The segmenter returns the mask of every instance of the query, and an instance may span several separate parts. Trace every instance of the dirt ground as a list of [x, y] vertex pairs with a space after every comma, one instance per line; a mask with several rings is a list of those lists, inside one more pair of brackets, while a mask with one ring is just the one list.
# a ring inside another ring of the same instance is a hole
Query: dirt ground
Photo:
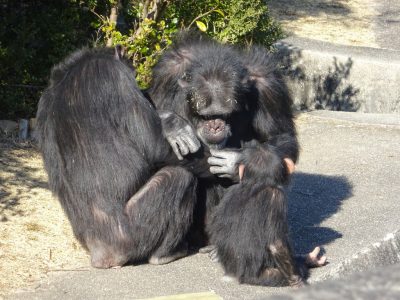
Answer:
[[359, 46], [378, 47], [373, 30], [373, 21], [378, 13], [376, 10], [376, 1], [370, 0], [269, 0], [268, 3], [272, 16], [279, 20], [285, 31], [289, 34], [335, 43], [347, 45]]
[[73, 237], [69, 224], [56, 200], [52, 196], [47, 187], [47, 176], [44, 170], [40, 155], [33, 146], [27, 143], [21, 144], [15, 143], [10, 140], [0, 139], [0, 275], [0, 297], [13, 290], [26, 286], [31, 286], [36, 280], [44, 278], [48, 272], [59, 270], [89, 268], [88, 257]]
[[[52, 271], [75, 269], [80, 269], [84, 270], [90, 268], [88, 257], [73, 237], [69, 224], [56, 200], [52, 196], [47, 187], [47, 179], [39, 153], [29, 144], [19, 144], [0, 138], [0, 293], [0, 297], [14, 290], [29, 286], [34, 287], [33, 283], [40, 279], [45, 279], [47, 274]], [[371, 0], [271, 0], [269, 3], [272, 14], [282, 23], [284, 28], [288, 33], [336, 43], [372, 47], [376, 46], [371, 21], [375, 13], [369, 4]]]

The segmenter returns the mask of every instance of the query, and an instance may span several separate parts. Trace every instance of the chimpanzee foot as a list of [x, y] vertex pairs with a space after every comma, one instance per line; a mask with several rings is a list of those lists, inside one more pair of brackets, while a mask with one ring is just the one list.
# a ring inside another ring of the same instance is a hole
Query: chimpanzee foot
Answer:
[[160, 256], [156, 254], [150, 257], [149, 262], [150, 264], [157, 265], [161, 265], [169, 263], [173, 261], [184, 257], [188, 255], [188, 249], [186, 244], [185, 243], [185, 247], [180, 248], [180, 249], [173, 253], [169, 255], [166, 255]]
[[208, 255], [211, 261], [214, 262], [219, 262], [219, 258], [217, 249], [215, 245], [208, 245], [199, 249], [199, 253], [205, 254], [208, 253]]
[[294, 276], [290, 279], [289, 280], [289, 286], [293, 288], [300, 288], [306, 286], [306, 282], [299, 276]]
[[215, 245], [209, 245], [202, 247], [197, 251], [200, 253], [204, 254], [209, 253], [213, 250], [217, 248], [216, 247]]
[[155, 265], [160, 265], [167, 264], [173, 261], [183, 257], [187, 256], [187, 252], [185, 253], [176, 253], [173, 255], [161, 257], [154, 256], [150, 257], [149, 262], [150, 264]]
[[110, 246], [97, 240], [95, 241], [91, 241], [87, 243], [89, 249], [91, 260], [91, 265], [95, 268], [107, 269], [108, 268], [119, 268], [123, 266], [129, 259], [129, 255], [125, 254]]
[[208, 255], [211, 261], [215, 263], [218, 262], [219, 262], [219, 257], [218, 253], [217, 248], [214, 248], [214, 249], [210, 251]]
[[305, 265], [310, 268], [321, 267], [327, 264], [327, 258], [325, 255], [319, 256], [321, 250], [320, 247], [315, 247], [314, 250], [309, 253], [304, 257], [305, 259]]
[[109, 254], [109, 255], [103, 254], [105, 255], [97, 255], [97, 253], [92, 254], [91, 259], [91, 263], [94, 268], [99, 268], [103, 269], [112, 268], [120, 268], [125, 264], [127, 260], [126, 257], [122, 256]]

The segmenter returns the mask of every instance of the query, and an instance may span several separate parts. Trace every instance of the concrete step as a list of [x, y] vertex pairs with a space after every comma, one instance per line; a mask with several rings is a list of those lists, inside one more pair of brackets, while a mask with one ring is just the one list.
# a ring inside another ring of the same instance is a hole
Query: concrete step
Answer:
[[346, 46], [297, 37], [291, 37], [276, 43], [278, 58], [284, 69], [285, 77], [295, 100], [295, 104], [298, 109], [324, 109], [328, 110], [376, 113], [400, 113], [400, 51], [394, 50]]

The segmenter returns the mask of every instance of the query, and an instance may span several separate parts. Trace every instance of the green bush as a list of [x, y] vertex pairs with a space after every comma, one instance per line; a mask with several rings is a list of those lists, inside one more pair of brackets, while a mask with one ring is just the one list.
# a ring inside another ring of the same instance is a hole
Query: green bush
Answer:
[[108, 18], [102, 17], [101, 28], [105, 42], [111, 40], [113, 45], [120, 44], [126, 47], [129, 55], [137, 71], [137, 81], [142, 88], [146, 88], [151, 77], [151, 69], [163, 51], [171, 42], [175, 33], [181, 29], [190, 29], [195, 28], [222, 42], [227, 43], [246, 45], [254, 43], [269, 47], [277, 40], [282, 37], [282, 31], [279, 25], [270, 18], [265, 0], [229, 0], [173, 1], [161, 0], [157, 6], [151, 0], [148, 7], [143, 7], [143, 2], [127, 1], [120, 6], [120, 19], [124, 20], [124, 24], [112, 24]]
[[78, 0], [42, 1], [18, 0], [1, 1], [0, 31], [0, 119], [12, 119], [32, 117], [36, 112], [38, 99], [47, 82], [51, 67], [76, 48], [90, 44], [91, 35], [95, 32], [95, 28], [90, 25], [97, 20], [97, 17], [88, 11]]

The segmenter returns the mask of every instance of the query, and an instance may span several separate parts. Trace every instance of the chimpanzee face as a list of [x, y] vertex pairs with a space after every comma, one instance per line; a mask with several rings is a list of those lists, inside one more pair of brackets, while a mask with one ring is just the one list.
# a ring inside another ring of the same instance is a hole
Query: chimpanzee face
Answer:
[[245, 69], [239, 65], [229, 65], [214, 64], [210, 62], [204, 65], [197, 65], [187, 71], [178, 83], [186, 91], [186, 101], [188, 101], [190, 109], [197, 131], [198, 136], [200, 140], [207, 145], [216, 148], [223, 148], [228, 139], [231, 135], [230, 116], [234, 113], [242, 110], [242, 100], [245, 89], [243, 83], [247, 73]]

